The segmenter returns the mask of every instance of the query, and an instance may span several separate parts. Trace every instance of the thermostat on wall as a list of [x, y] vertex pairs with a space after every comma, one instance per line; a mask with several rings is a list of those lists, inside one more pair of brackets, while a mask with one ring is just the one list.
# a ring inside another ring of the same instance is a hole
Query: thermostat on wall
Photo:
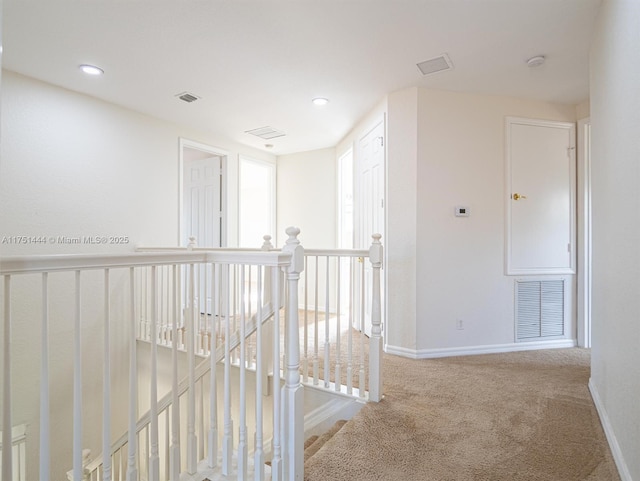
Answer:
[[464, 206], [456, 206], [455, 209], [455, 215], [461, 217], [465, 217], [470, 215], [470, 211], [468, 207]]

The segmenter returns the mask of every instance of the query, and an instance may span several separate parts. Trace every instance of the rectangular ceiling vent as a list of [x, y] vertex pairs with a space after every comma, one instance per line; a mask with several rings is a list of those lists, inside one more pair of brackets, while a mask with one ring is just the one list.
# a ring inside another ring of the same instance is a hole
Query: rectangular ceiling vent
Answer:
[[184, 93], [177, 94], [176, 97], [188, 103], [191, 103], [195, 101], [200, 99], [200, 97], [188, 92], [182, 92]]
[[429, 75], [444, 71], [453, 69], [453, 65], [448, 55], [446, 53], [437, 57], [418, 63], [417, 66], [424, 76]]
[[263, 139], [267, 140], [287, 135], [285, 133], [277, 130], [269, 126], [259, 128], [255, 129], [246, 131], [244, 132], [246, 133], [257, 136]]

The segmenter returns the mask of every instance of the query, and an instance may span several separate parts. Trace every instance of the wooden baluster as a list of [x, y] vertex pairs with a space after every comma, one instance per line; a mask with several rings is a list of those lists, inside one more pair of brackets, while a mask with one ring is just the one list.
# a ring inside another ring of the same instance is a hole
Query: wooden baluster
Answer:
[[199, 382], [199, 386], [198, 393], [199, 391], [198, 414], [198, 460], [204, 459], [204, 448], [205, 433], [204, 400], [204, 383], [203, 378], [200, 378]]
[[130, 285], [130, 299], [129, 314], [130, 318], [129, 355], [129, 397], [128, 430], [128, 456], [127, 481], [138, 481], [137, 455], [137, 442], [136, 429], [137, 415], [138, 393], [137, 364], [136, 327], [137, 323], [136, 319], [135, 287], [136, 283], [135, 278], [135, 271], [132, 266], [129, 273]]
[[103, 406], [102, 433], [103, 477], [104, 481], [111, 481], [112, 477], [111, 440], [111, 385], [110, 362], [110, 282], [109, 269], [105, 269], [104, 274], [104, 311], [103, 352]]
[[[271, 348], [273, 344], [273, 320], [275, 316], [271, 316], [271, 318], [265, 322], [262, 332], [262, 336], [263, 386], [263, 395], [266, 396], [270, 395], [271, 384], [269, 382], [269, 372], [273, 372], [273, 360], [272, 356], [273, 352]], [[272, 271], [276, 269], [275, 267], [265, 267], [263, 277], [264, 281], [262, 293], [263, 304], [270, 305], [273, 310], [277, 309], [276, 304], [273, 304], [273, 276]], [[269, 251], [274, 248], [270, 241], [272, 236], [265, 235], [262, 250]]]
[[240, 293], [241, 297], [240, 316], [240, 349], [239, 382], [240, 386], [239, 391], [240, 402], [239, 413], [239, 441], [237, 458], [238, 466], [238, 481], [244, 481], [247, 475], [248, 455], [247, 430], [246, 419], [246, 339], [246, 327], [245, 296], [246, 292], [245, 285], [245, 271], [246, 266], [240, 265]]
[[[42, 273], [42, 312], [41, 335], [41, 369], [40, 392], [40, 444], [39, 459], [40, 479], [44, 481], [49, 480], [50, 464], [50, 417], [49, 386], [49, 333], [48, 329], [49, 319], [48, 278], [48, 272]], [[4, 430], [12, 431], [8, 427]]]
[[[3, 421], [2, 442], [3, 446], [12, 446], [12, 435], [11, 388], [11, 275], [4, 275], [4, 318], [3, 359]], [[8, 448], [2, 450], [2, 480], [11, 480], [13, 476], [12, 449]]]
[[164, 471], [165, 475], [169, 480], [170, 472], [170, 436], [170, 427], [171, 423], [170, 416], [170, 409], [166, 408], [164, 412], [165, 414], [165, 423], [164, 452]]
[[179, 481], [180, 473], [180, 406], [178, 388], [178, 348], [179, 344], [178, 335], [178, 325], [181, 318], [182, 309], [181, 302], [181, 289], [180, 282], [181, 272], [177, 265], [173, 265], [174, 291], [174, 306], [172, 329], [172, 407], [171, 422], [170, 475], [169, 479], [172, 481]]
[[[231, 326], [229, 298], [226, 298], [226, 306], [224, 350], [224, 428], [222, 443], [222, 475], [229, 476], [232, 471], [233, 439], [233, 422], [231, 416], [231, 357], [230, 348]], [[231, 277], [231, 270], [229, 265], [226, 265], [226, 285], [230, 287]], [[232, 294], [227, 291], [227, 295]]]
[[156, 266], [151, 266], [151, 318], [150, 322], [151, 330], [150, 336], [151, 340], [150, 406], [150, 444], [149, 473], [150, 479], [157, 480], [160, 478], [159, 450], [158, 444], [159, 440], [158, 425], [158, 419], [157, 378], [157, 343], [158, 339], [157, 332], [158, 321], [157, 302], [157, 294], [158, 284]]
[[341, 336], [341, 272], [342, 260], [339, 255], [336, 259], [337, 282], [336, 293], [337, 306], [336, 307], [337, 314], [336, 325], [336, 352], [335, 375], [335, 389], [338, 393], [341, 389], [341, 342], [340, 344]]
[[82, 355], [81, 332], [81, 271], [77, 270], [75, 273], [75, 311], [74, 334], [74, 378], [73, 429], [73, 471], [74, 479], [82, 479], [83, 473], [82, 422]]
[[325, 336], [324, 359], [324, 387], [329, 389], [330, 383], [330, 321], [330, 267], [330, 257], [326, 255], [325, 293]]
[[359, 358], [360, 362], [359, 377], [359, 396], [364, 398], [366, 389], [365, 382], [364, 358], [365, 352], [364, 353], [365, 341], [365, 274], [364, 261], [361, 265], [361, 279], [360, 286], [361, 290], [360, 295], [360, 354]]
[[284, 268], [287, 283], [288, 301], [285, 320], [286, 352], [286, 365], [284, 393], [284, 416], [286, 440], [286, 454], [285, 469], [287, 481], [303, 480], [304, 470], [304, 455], [303, 451], [304, 439], [304, 405], [303, 388], [300, 382], [300, 353], [298, 307], [298, 282], [304, 266], [304, 251], [297, 237], [300, 230], [294, 227], [289, 227], [286, 231], [289, 237], [282, 251], [292, 253], [290, 266]]
[[373, 268], [372, 291], [372, 331], [369, 343], [369, 400], [376, 402], [380, 401], [382, 397], [382, 354], [381, 309], [381, 284], [380, 273], [383, 261], [383, 247], [380, 242], [381, 234], [374, 234], [372, 243], [369, 253], [369, 258]]
[[158, 338], [158, 343], [163, 344], [164, 321], [164, 311], [163, 307], [164, 299], [163, 295], [164, 289], [164, 266], [160, 266], [157, 272], [158, 279], [157, 280], [158, 289], [157, 296], [157, 317], [158, 321], [156, 333]]
[[262, 319], [262, 266], [257, 266], [257, 315], [256, 338], [256, 388], [255, 392], [256, 408], [256, 427], [254, 457], [254, 481], [264, 481], [265, 473], [264, 467], [263, 424], [263, 405], [261, 392], [263, 392], [263, 374], [264, 366], [263, 362], [262, 335], [262, 330], [263, 326]]
[[210, 399], [209, 413], [210, 417], [210, 425], [208, 437], [208, 465], [211, 469], [217, 466], [217, 450], [218, 437], [217, 414], [217, 372], [216, 374], [217, 360], [216, 343], [217, 334], [214, 335], [214, 324], [213, 319], [221, 317], [220, 304], [220, 293], [219, 289], [220, 281], [220, 265], [216, 264], [212, 266], [213, 270], [213, 278], [212, 287], [213, 293], [212, 297], [213, 301], [213, 306], [212, 329], [210, 341], [210, 391], [209, 395]]
[[145, 472], [147, 479], [151, 480], [150, 475], [150, 458], [149, 454], [150, 450], [149, 451], [150, 441], [150, 431], [148, 425], [145, 429], [145, 442], [144, 446], [145, 464]]
[[309, 365], [308, 352], [308, 257], [305, 256], [304, 290], [304, 311], [303, 315], [304, 319], [303, 334], [303, 348], [304, 352], [303, 357], [303, 382], [308, 382], [309, 375], [308, 374]]
[[318, 284], [319, 260], [318, 256], [315, 256], [315, 290], [314, 303], [315, 307], [314, 324], [314, 346], [313, 369], [313, 385], [319, 385], [319, 329], [318, 325], [319, 321], [318, 317], [319, 309]]
[[350, 258], [349, 265], [349, 309], [348, 320], [349, 326], [347, 338], [348, 351], [347, 356], [347, 392], [350, 396], [352, 394], [353, 366], [353, 329], [354, 321], [353, 317], [354, 309], [354, 288], [355, 290], [354, 281], [354, 258]]
[[[232, 319], [233, 327], [232, 332], [236, 333], [238, 329], [237, 322], [238, 315], [237, 310], [238, 302], [237, 295], [238, 273], [238, 266], [234, 264], [233, 269], [233, 288]], [[235, 348], [231, 354], [233, 362], [237, 362], [238, 358], [237, 350]]]
[[280, 423], [281, 415], [280, 408], [281, 410], [280, 392], [281, 394], [280, 381], [280, 311], [278, 307], [280, 302], [280, 276], [277, 268], [272, 269], [273, 304], [274, 308], [273, 337], [273, 374], [272, 378], [273, 384], [273, 434], [272, 441], [273, 445], [272, 452], [271, 476], [273, 481], [281, 481], [283, 473], [282, 466], [281, 439], [281, 427]]
[[195, 340], [196, 317], [198, 316], [199, 308], [197, 305], [195, 284], [196, 280], [195, 265], [190, 263], [189, 270], [189, 303], [190, 309], [188, 319], [188, 325], [186, 326], [187, 334], [188, 381], [187, 416], [187, 464], [186, 468], [188, 474], [195, 474], [197, 470], [197, 440], [195, 432]]

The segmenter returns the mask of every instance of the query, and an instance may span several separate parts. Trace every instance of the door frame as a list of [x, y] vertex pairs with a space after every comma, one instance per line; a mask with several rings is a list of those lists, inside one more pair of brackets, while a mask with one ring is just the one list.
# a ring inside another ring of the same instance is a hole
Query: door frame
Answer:
[[579, 347], [591, 348], [591, 300], [592, 278], [592, 234], [591, 177], [591, 164], [590, 133], [591, 125], [590, 118], [588, 117], [578, 120], [577, 137], [577, 155], [578, 197], [577, 201], [578, 215], [578, 264], [577, 293], [577, 341]]
[[[576, 214], [576, 174], [575, 123], [571, 122], [554, 121], [514, 117], [508, 116], [505, 120], [505, 198], [505, 275], [509, 276], [520, 275], [576, 275], [576, 229], [577, 225]], [[572, 141], [569, 148], [571, 153], [571, 169], [570, 176], [572, 180], [570, 187], [571, 216], [570, 221], [571, 232], [570, 237], [571, 250], [570, 267], [566, 268], [522, 269], [514, 269], [511, 265], [512, 244], [511, 233], [512, 194], [511, 175], [511, 126], [515, 124], [568, 129], [572, 134], [570, 138]]]
[[[361, 142], [376, 129], [381, 126], [382, 130], [382, 146], [383, 157], [380, 175], [382, 175], [381, 190], [383, 212], [380, 227], [382, 237], [381, 241], [384, 247], [386, 242], [387, 224], [387, 174], [388, 163], [387, 120], [386, 113], [374, 118], [355, 138], [352, 146], [353, 152], [353, 184], [354, 206], [354, 248], [369, 249], [373, 240], [372, 238], [362, 239], [364, 245], [358, 247], [362, 234], [362, 191], [361, 178], [359, 174], [362, 156]], [[381, 310], [383, 337], [387, 340], [387, 271], [384, 267], [386, 263], [386, 248], [384, 254], [383, 267], [381, 274]], [[355, 317], [359, 318], [360, 313]]]
[[220, 207], [222, 215], [222, 219], [220, 229], [220, 246], [225, 248], [228, 244], [227, 227], [228, 218], [227, 211], [227, 165], [229, 152], [225, 150], [185, 138], [179, 137], [178, 185], [178, 235], [177, 244], [179, 247], [184, 237], [183, 213], [184, 205], [183, 199], [184, 191], [184, 159], [183, 150], [187, 148], [202, 151], [221, 158], [221, 178]]

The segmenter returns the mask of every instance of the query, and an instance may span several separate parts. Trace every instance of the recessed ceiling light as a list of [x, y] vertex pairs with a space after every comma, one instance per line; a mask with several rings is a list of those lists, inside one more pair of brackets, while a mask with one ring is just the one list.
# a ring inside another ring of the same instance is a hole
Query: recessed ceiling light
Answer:
[[544, 64], [545, 62], [545, 57], [541, 55], [539, 56], [535, 56], [527, 60], [526, 64], [527, 63], [528, 67], [533, 68], [538, 67]]
[[96, 66], [91, 65], [87, 64], [83, 64], [78, 67], [83, 71], [83, 72], [89, 75], [93, 75], [95, 76], [104, 74], [104, 70]]
[[319, 98], [314, 98], [312, 101], [314, 105], [319, 106], [323, 106], [328, 104], [329, 102], [330, 101], [326, 98], [322, 98], [318, 97]]

